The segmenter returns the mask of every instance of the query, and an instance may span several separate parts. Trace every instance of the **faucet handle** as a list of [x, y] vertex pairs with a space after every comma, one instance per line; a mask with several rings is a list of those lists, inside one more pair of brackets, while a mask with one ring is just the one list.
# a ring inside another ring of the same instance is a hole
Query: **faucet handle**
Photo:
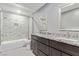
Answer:
[[78, 32], [76, 35], [76, 38], [78, 38]]

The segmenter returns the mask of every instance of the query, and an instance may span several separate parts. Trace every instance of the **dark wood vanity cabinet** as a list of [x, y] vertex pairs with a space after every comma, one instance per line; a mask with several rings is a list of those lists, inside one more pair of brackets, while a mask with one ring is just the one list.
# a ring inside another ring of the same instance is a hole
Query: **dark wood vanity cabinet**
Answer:
[[31, 46], [31, 48], [34, 54], [38, 56], [48, 56], [50, 51], [49, 48], [50, 47], [45, 44], [49, 44], [48, 41], [47, 41], [44, 39], [40, 37], [34, 38], [37, 36], [32, 35]]
[[52, 40], [38, 36], [34, 35], [32, 35], [31, 39], [32, 37], [31, 42], [31, 48], [34, 54], [38, 56], [79, 56], [79, 47], [68, 44], [61, 42], [57, 42], [59, 41]]
[[48, 56], [40, 50], [38, 48], [38, 56]]
[[39, 42], [36, 41], [36, 37], [33, 36], [31, 42], [31, 50], [33, 50], [33, 52], [36, 56], [37, 54], [37, 43]]
[[62, 52], [61, 56], [70, 56], [70, 55]]
[[50, 56], [61, 56], [61, 52], [54, 48], [50, 48]]
[[44, 54], [49, 55], [50, 53], [49, 47], [50, 49], [50, 47], [39, 42], [38, 44], [38, 48], [36, 49], [38, 49], [44, 53]]
[[62, 49], [63, 47], [62, 51], [72, 56], [79, 56], [79, 47], [76, 46], [63, 43], [62, 44]]

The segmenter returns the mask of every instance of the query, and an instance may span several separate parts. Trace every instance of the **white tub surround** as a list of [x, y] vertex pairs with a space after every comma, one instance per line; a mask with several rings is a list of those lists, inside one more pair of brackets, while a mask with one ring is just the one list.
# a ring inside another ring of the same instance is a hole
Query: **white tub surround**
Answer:
[[2, 42], [1, 46], [0, 47], [0, 52], [6, 51], [12, 49], [14, 49], [27, 46], [29, 43], [30, 45], [30, 40], [26, 39], [18, 39], [20, 40], [15, 40]]

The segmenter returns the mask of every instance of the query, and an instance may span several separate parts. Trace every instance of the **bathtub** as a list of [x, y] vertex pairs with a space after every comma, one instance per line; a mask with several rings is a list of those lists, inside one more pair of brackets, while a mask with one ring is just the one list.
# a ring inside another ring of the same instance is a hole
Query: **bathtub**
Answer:
[[0, 48], [0, 52], [6, 51], [11, 49], [20, 48], [18, 47], [28, 46], [26, 45], [30, 44], [30, 40], [26, 39], [21, 39], [17, 40], [9, 41], [2, 42]]

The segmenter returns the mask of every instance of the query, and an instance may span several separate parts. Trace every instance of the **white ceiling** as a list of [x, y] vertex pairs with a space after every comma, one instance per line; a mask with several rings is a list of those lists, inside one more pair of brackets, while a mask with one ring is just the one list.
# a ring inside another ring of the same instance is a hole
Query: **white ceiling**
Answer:
[[[21, 12], [22, 13], [20, 14], [29, 15], [35, 12], [47, 3], [0, 3], [0, 8], [4, 8], [3, 9], [11, 11], [17, 13], [17, 10], [20, 10]], [[64, 6], [64, 5], [68, 5], [65, 3], [61, 4], [60, 2], [59, 4], [57, 3], [60, 8]]]
[[34, 13], [36, 11], [44, 5], [46, 4], [44, 3], [0, 3], [0, 8], [2, 8], [10, 11], [17, 12], [17, 10], [21, 10], [22, 12], [22, 14], [28, 14], [26, 15]]
[[37, 10], [45, 4], [46, 3], [17, 3], [20, 5], [26, 8], [28, 8], [35, 11]]

